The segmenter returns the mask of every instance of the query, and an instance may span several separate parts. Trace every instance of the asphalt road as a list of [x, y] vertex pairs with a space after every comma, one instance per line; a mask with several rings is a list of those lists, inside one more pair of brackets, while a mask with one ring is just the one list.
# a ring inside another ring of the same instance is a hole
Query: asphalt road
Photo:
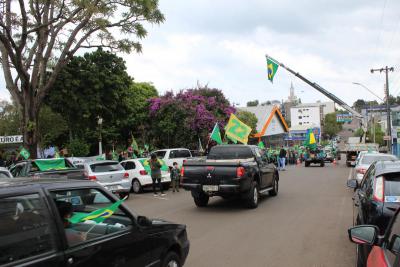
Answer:
[[150, 192], [132, 196], [127, 202], [130, 208], [140, 214], [155, 218], [161, 218], [180, 223], [186, 224], [191, 245], [190, 252], [185, 266], [193, 267], [236, 266], [245, 267], [257, 266], [354, 266], [355, 252], [355, 246], [348, 241], [347, 230], [352, 224], [352, 192], [346, 188], [346, 181], [350, 171], [343, 162], [335, 166], [328, 164], [323, 168], [319, 167], [289, 167], [287, 171], [280, 172], [280, 185], [278, 197], [271, 197], [267, 196], [262, 199], [257, 209], [249, 210], [242, 207], [238, 201], [226, 201], [217, 197], [211, 198], [208, 208], [197, 208], [193, 202], [190, 193], [185, 191], [177, 193], [168, 192], [167, 196], [163, 198], [155, 198]]

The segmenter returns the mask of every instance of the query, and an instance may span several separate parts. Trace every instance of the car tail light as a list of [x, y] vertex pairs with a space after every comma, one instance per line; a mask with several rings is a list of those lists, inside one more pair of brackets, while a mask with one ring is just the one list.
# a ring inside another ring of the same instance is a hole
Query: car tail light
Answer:
[[184, 167], [182, 167], [180, 173], [181, 177], [185, 176], [184, 175]]
[[140, 175], [147, 175], [148, 174], [146, 170], [141, 170], [139, 171]]
[[88, 179], [92, 181], [97, 181], [97, 177], [94, 175], [90, 175], [89, 174]]
[[367, 169], [363, 168], [358, 168], [356, 171], [357, 173], [364, 174], [366, 173]]
[[213, 171], [215, 168], [212, 166], [207, 166], [206, 170], [207, 168], [207, 171]]
[[377, 177], [375, 180], [374, 190], [373, 199], [376, 201], [383, 202], [384, 200], [384, 181], [383, 177]]
[[124, 175], [125, 176], [122, 178], [127, 179], [129, 178], [129, 173], [125, 172]]
[[244, 167], [238, 167], [236, 170], [236, 176], [240, 178], [244, 176], [245, 175], [245, 171]]

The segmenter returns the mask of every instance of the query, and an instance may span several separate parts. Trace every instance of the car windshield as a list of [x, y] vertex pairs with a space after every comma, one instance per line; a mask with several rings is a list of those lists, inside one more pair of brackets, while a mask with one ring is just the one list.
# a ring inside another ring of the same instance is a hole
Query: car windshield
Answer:
[[92, 171], [96, 173], [101, 172], [111, 172], [124, 170], [122, 166], [117, 162], [102, 162], [104, 163], [99, 163], [91, 164], [90, 167]]
[[400, 173], [390, 173], [392, 174], [388, 174], [384, 175], [385, 181], [384, 189], [385, 191], [385, 196], [400, 196]]
[[361, 160], [361, 164], [365, 165], [369, 165], [376, 161], [383, 160], [396, 160], [396, 157], [392, 155], [364, 155]]
[[207, 158], [208, 159], [213, 159], [215, 160], [224, 159], [228, 160], [233, 159], [242, 159], [253, 158], [253, 154], [250, 148], [251, 147], [244, 147], [246, 146], [241, 147], [235, 146], [229, 147], [231, 146], [217, 146], [212, 148]]

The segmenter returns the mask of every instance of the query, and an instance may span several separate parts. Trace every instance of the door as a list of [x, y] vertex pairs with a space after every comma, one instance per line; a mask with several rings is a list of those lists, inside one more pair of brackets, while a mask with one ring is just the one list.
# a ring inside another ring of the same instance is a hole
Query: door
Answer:
[[[390, 265], [388, 266], [400, 266], [400, 216], [397, 214], [400, 212], [396, 212], [397, 215], [393, 218], [392, 225], [391, 229], [388, 229], [387, 233], [385, 235], [385, 241], [388, 245], [384, 248], [380, 248], [386, 256], [384, 257]], [[370, 262], [370, 260], [368, 257], [368, 262]]]
[[58, 234], [54, 225], [54, 221], [49, 212], [48, 207], [44, 201], [42, 195], [38, 192], [31, 192], [23, 194], [12, 194], [12, 196], [0, 197], [0, 265], [7, 264], [14, 266], [18, 266], [26, 264], [30, 266], [63, 266], [64, 262], [63, 254], [60, 248], [60, 240]]
[[257, 147], [253, 149], [256, 157], [256, 160], [258, 164], [260, 175], [261, 185], [260, 183], [261, 188], [263, 188], [270, 187], [272, 184], [272, 177], [273, 175], [271, 167], [266, 160], [263, 160], [261, 154], [260, 149]]
[[[75, 189], [50, 192], [59, 213], [59, 218], [64, 227], [64, 243], [66, 264], [69, 266], [141, 266], [145, 266], [152, 262], [152, 257], [153, 239], [148, 237], [148, 234], [137, 225], [135, 220], [129, 212], [120, 206], [116, 208], [112, 206], [114, 202], [107, 193], [99, 189], [91, 188], [84, 189]], [[87, 217], [90, 213], [91, 218]]]

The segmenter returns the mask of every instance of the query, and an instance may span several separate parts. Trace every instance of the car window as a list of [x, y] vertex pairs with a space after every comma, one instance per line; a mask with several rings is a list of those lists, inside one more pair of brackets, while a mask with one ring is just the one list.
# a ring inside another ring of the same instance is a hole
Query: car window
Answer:
[[363, 179], [361, 183], [361, 189], [366, 192], [369, 190], [372, 190], [375, 171], [375, 167], [373, 166], [371, 166], [368, 170], [366, 174], [365, 174]]
[[244, 146], [243, 147], [237, 146], [215, 146], [213, 147], [212, 147], [208, 156], [207, 159], [223, 160], [225, 159], [229, 160], [230, 159], [243, 159], [254, 158], [253, 153], [250, 147]]
[[55, 230], [53, 227], [54, 223], [49, 215], [47, 208], [38, 194], [29, 194], [4, 198], [0, 198], [0, 265], [13, 262], [46, 253], [54, 250], [55, 246]]
[[136, 167], [135, 163], [131, 161], [127, 161], [126, 163], [125, 161], [123, 166], [125, 170], [132, 170], [136, 168]]
[[166, 153], [166, 151], [156, 151], [155, 154], [156, 154], [158, 158], [163, 159], [165, 157]]
[[119, 202], [112, 201], [106, 194], [97, 189], [76, 189], [70, 190], [55, 191], [51, 192], [52, 197], [58, 209], [59, 215], [64, 225], [65, 235], [69, 246], [74, 246], [95, 239], [104, 237], [122, 231], [130, 229], [132, 225], [132, 220], [127, 213], [122, 210], [119, 205], [123, 200]]
[[0, 171], [0, 179], [3, 178], [10, 178], [10, 176], [9, 176], [8, 172], [2, 171]]
[[389, 196], [387, 197], [394, 196], [400, 196], [400, 173], [391, 173], [389, 174], [385, 174], [384, 177], [385, 184], [384, 185], [385, 196]]
[[191, 156], [190, 151], [188, 150], [178, 150], [177, 152], [178, 156], [176, 157], [181, 158], [190, 158]]
[[24, 166], [23, 164], [19, 164], [17, 165], [12, 168], [11, 167], [11, 172], [14, 177], [24, 176], [23, 175], [23, 170]]
[[100, 163], [91, 164], [90, 166], [91, 170], [96, 173], [103, 172], [108, 172], [119, 171], [123, 170], [123, 167], [117, 162], [102, 162]]

